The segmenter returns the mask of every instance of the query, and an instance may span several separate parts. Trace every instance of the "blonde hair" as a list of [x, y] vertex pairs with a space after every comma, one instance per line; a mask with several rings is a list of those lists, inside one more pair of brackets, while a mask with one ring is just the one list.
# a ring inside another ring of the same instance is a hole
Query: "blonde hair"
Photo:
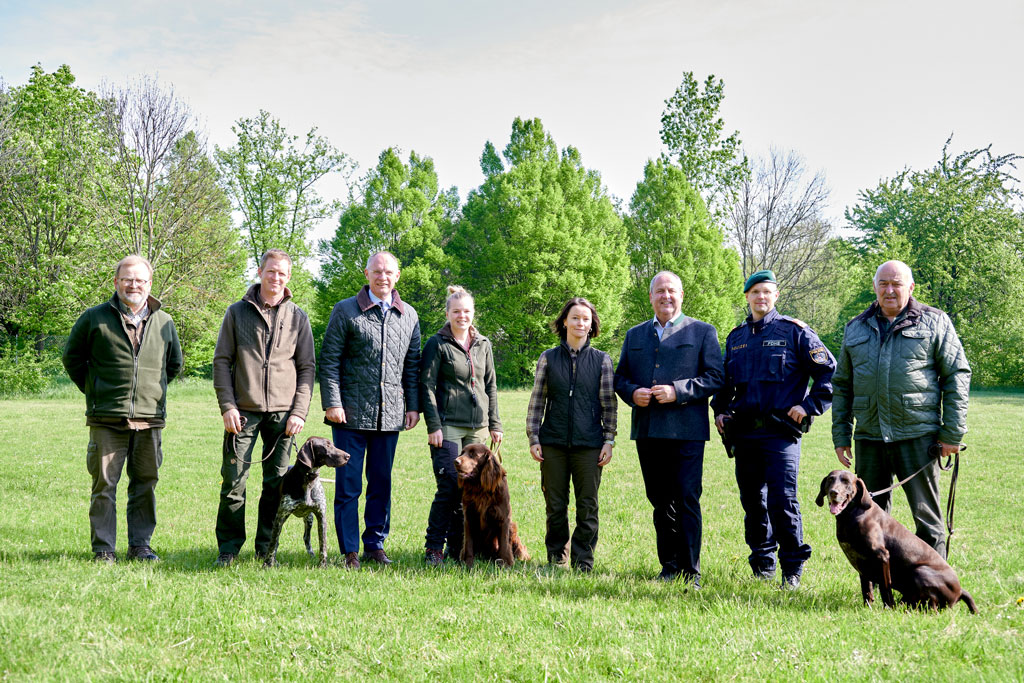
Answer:
[[450, 310], [452, 301], [464, 298], [468, 298], [475, 304], [473, 297], [464, 287], [457, 285], [448, 285], [447, 290], [448, 294], [446, 299], [445, 306], [446, 311]]

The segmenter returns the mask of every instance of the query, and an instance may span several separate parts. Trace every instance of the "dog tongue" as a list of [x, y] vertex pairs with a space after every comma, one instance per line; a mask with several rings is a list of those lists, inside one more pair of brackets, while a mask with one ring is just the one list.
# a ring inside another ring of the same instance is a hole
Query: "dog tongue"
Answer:
[[836, 515], [842, 510], [842, 506], [836, 502], [832, 502], [829, 506], [830, 514]]

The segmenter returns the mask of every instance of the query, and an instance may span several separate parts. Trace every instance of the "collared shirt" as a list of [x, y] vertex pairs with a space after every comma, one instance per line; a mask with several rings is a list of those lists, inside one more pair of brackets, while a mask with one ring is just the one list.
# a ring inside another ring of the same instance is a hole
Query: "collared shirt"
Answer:
[[683, 314], [680, 310], [680, 313], [669, 321], [666, 325], [662, 326], [656, 315], [654, 318], [654, 327], [659, 339], [662, 340], [666, 329], [675, 325], [675, 324], [682, 316]]
[[[540, 431], [543, 421], [545, 407], [547, 403], [547, 362], [546, 353], [542, 353], [537, 366], [534, 385], [528, 405], [527, 418], [527, 429], [528, 441], [530, 445], [538, 444]], [[603, 435], [605, 442], [613, 441], [617, 432], [617, 411], [618, 407], [614, 390], [614, 369], [610, 357], [606, 353], [602, 361], [599, 389], [599, 398], [602, 414]], [[574, 358], [579, 353], [570, 347], [570, 355]]]
[[368, 288], [368, 292], [370, 300], [381, 307], [382, 312], [386, 314], [393, 304], [394, 298], [394, 291], [390, 292], [387, 301], [386, 301], [375, 295], [372, 290]]

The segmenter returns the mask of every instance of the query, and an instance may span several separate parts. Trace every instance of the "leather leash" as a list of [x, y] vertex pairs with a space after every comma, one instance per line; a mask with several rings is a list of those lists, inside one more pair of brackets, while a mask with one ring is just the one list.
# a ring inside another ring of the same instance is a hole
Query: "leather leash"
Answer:
[[[946, 553], [948, 558], [952, 537], [954, 533], [953, 517], [955, 508], [955, 495], [959, 469], [959, 454], [967, 449], [967, 445], [962, 444], [957, 452], [948, 456], [945, 465], [941, 462], [941, 446], [937, 443], [929, 447], [929, 454], [938, 461], [939, 470], [948, 471], [952, 469], [951, 479], [946, 509], [946, 520], [947, 536]], [[889, 492], [905, 484], [931, 465], [931, 460], [916, 471], [904, 479], [888, 487], [869, 494], [872, 498]]]
[[497, 458], [500, 464], [502, 463], [502, 459], [500, 451], [502, 442], [496, 442], [492, 439], [490, 443], [490, 449], [494, 454]]
[[[285, 432], [282, 431], [275, 441], [273, 446], [261, 460], [246, 460], [242, 457], [242, 463], [246, 465], [251, 465], [255, 463], [261, 463], [267, 460], [273, 454], [282, 438], [285, 437]], [[237, 433], [233, 433], [230, 440], [231, 444], [232, 454], [231, 463], [235, 464], [237, 457]], [[293, 438], [291, 442], [288, 457], [289, 463], [291, 460], [292, 451], [297, 454], [298, 450], [296, 442], [298, 440]], [[247, 421], [245, 417], [241, 416], [240, 420], [243, 430]]]

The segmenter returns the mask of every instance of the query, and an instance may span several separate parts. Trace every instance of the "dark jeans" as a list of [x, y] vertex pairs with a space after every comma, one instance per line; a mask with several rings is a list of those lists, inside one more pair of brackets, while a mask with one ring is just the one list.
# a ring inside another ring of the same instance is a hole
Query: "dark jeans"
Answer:
[[658, 556], [664, 574], [682, 573], [686, 578], [697, 580], [700, 576], [699, 560], [702, 536], [702, 520], [699, 500], [702, 493], [704, 441], [647, 438], [637, 440], [636, 445], [648, 499], [654, 507], [653, 518], [657, 539]]
[[[293, 439], [284, 434], [289, 411], [268, 412], [264, 413], [239, 411], [244, 420], [244, 426], [238, 434], [224, 433], [221, 471], [222, 481], [216, 526], [216, 536], [220, 553], [238, 554], [246, 539], [245, 519], [246, 485], [251, 465], [259, 463], [262, 469], [262, 487], [258, 507], [257, 527], [254, 543], [256, 553], [264, 554], [268, 551], [275, 517], [280, 501], [280, 483], [289, 465], [289, 452]], [[253, 459], [257, 437], [262, 440], [262, 455]]]
[[334, 505], [335, 526], [341, 553], [359, 552], [359, 538], [358, 500], [362, 492], [362, 483], [364, 460], [367, 480], [362, 541], [365, 551], [382, 549], [390, 530], [391, 475], [399, 432], [356, 430], [333, 426], [332, 431], [335, 446], [349, 453], [351, 457], [347, 465], [337, 469]]
[[801, 513], [798, 500], [797, 479], [800, 456], [800, 445], [787, 439], [766, 437], [758, 439], [741, 439], [737, 441], [735, 460], [736, 477], [744, 516], [745, 540], [751, 551], [748, 559], [753, 571], [775, 571], [776, 549], [783, 574], [787, 576], [800, 573], [803, 565], [811, 554], [811, 546], [803, 542]]
[[478, 434], [470, 433], [457, 442], [445, 440], [441, 448], [430, 447], [432, 464], [436, 485], [436, 492], [429, 511], [425, 541], [426, 549], [443, 550], [447, 540], [447, 556], [458, 559], [461, 552], [464, 529], [464, 520], [462, 504], [462, 493], [459, 487], [454, 465], [454, 461], [465, 446], [484, 442]]
[[[907, 497], [916, 526], [916, 535], [934, 548], [942, 557], [946, 557], [946, 539], [938, 488], [939, 462], [927, 450], [937, 441], [937, 434], [889, 443], [864, 439], [855, 439], [855, 471], [871, 492], [886, 488], [892, 484], [894, 475], [900, 481], [930, 462], [932, 464], [901, 487]], [[891, 492], [874, 497], [874, 501], [888, 513], [891, 507]]]
[[[580, 448], [566, 449], [549, 445], [542, 445], [543, 460], [540, 464], [542, 489], [545, 496], [546, 510], [546, 530], [545, 543], [549, 562], [559, 564], [570, 561], [572, 566], [585, 570], [591, 570], [594, 562], [594, 551], [598, 542], [599, 520], [598, 491], [603, 469], [597, 465], [600, 455], [600, 448]], [[574, 491], [576, 508], [576, 526], [570, 540], [568, 513], [570, 480]]]
[[116, 545], [116, 489], [126, 463], [129, 480], [126, 510], [129, 546], [149, 546], [156, 523], [156, 507], [155, 490], [158, 480], [158, 470], [162, 462], [161, 429], [131, 430], [120, 430], [99, 426], [91, 426], [86, 462], [92, 480], [91, 499], [89, 512], [92, 552], [114, 552]]

